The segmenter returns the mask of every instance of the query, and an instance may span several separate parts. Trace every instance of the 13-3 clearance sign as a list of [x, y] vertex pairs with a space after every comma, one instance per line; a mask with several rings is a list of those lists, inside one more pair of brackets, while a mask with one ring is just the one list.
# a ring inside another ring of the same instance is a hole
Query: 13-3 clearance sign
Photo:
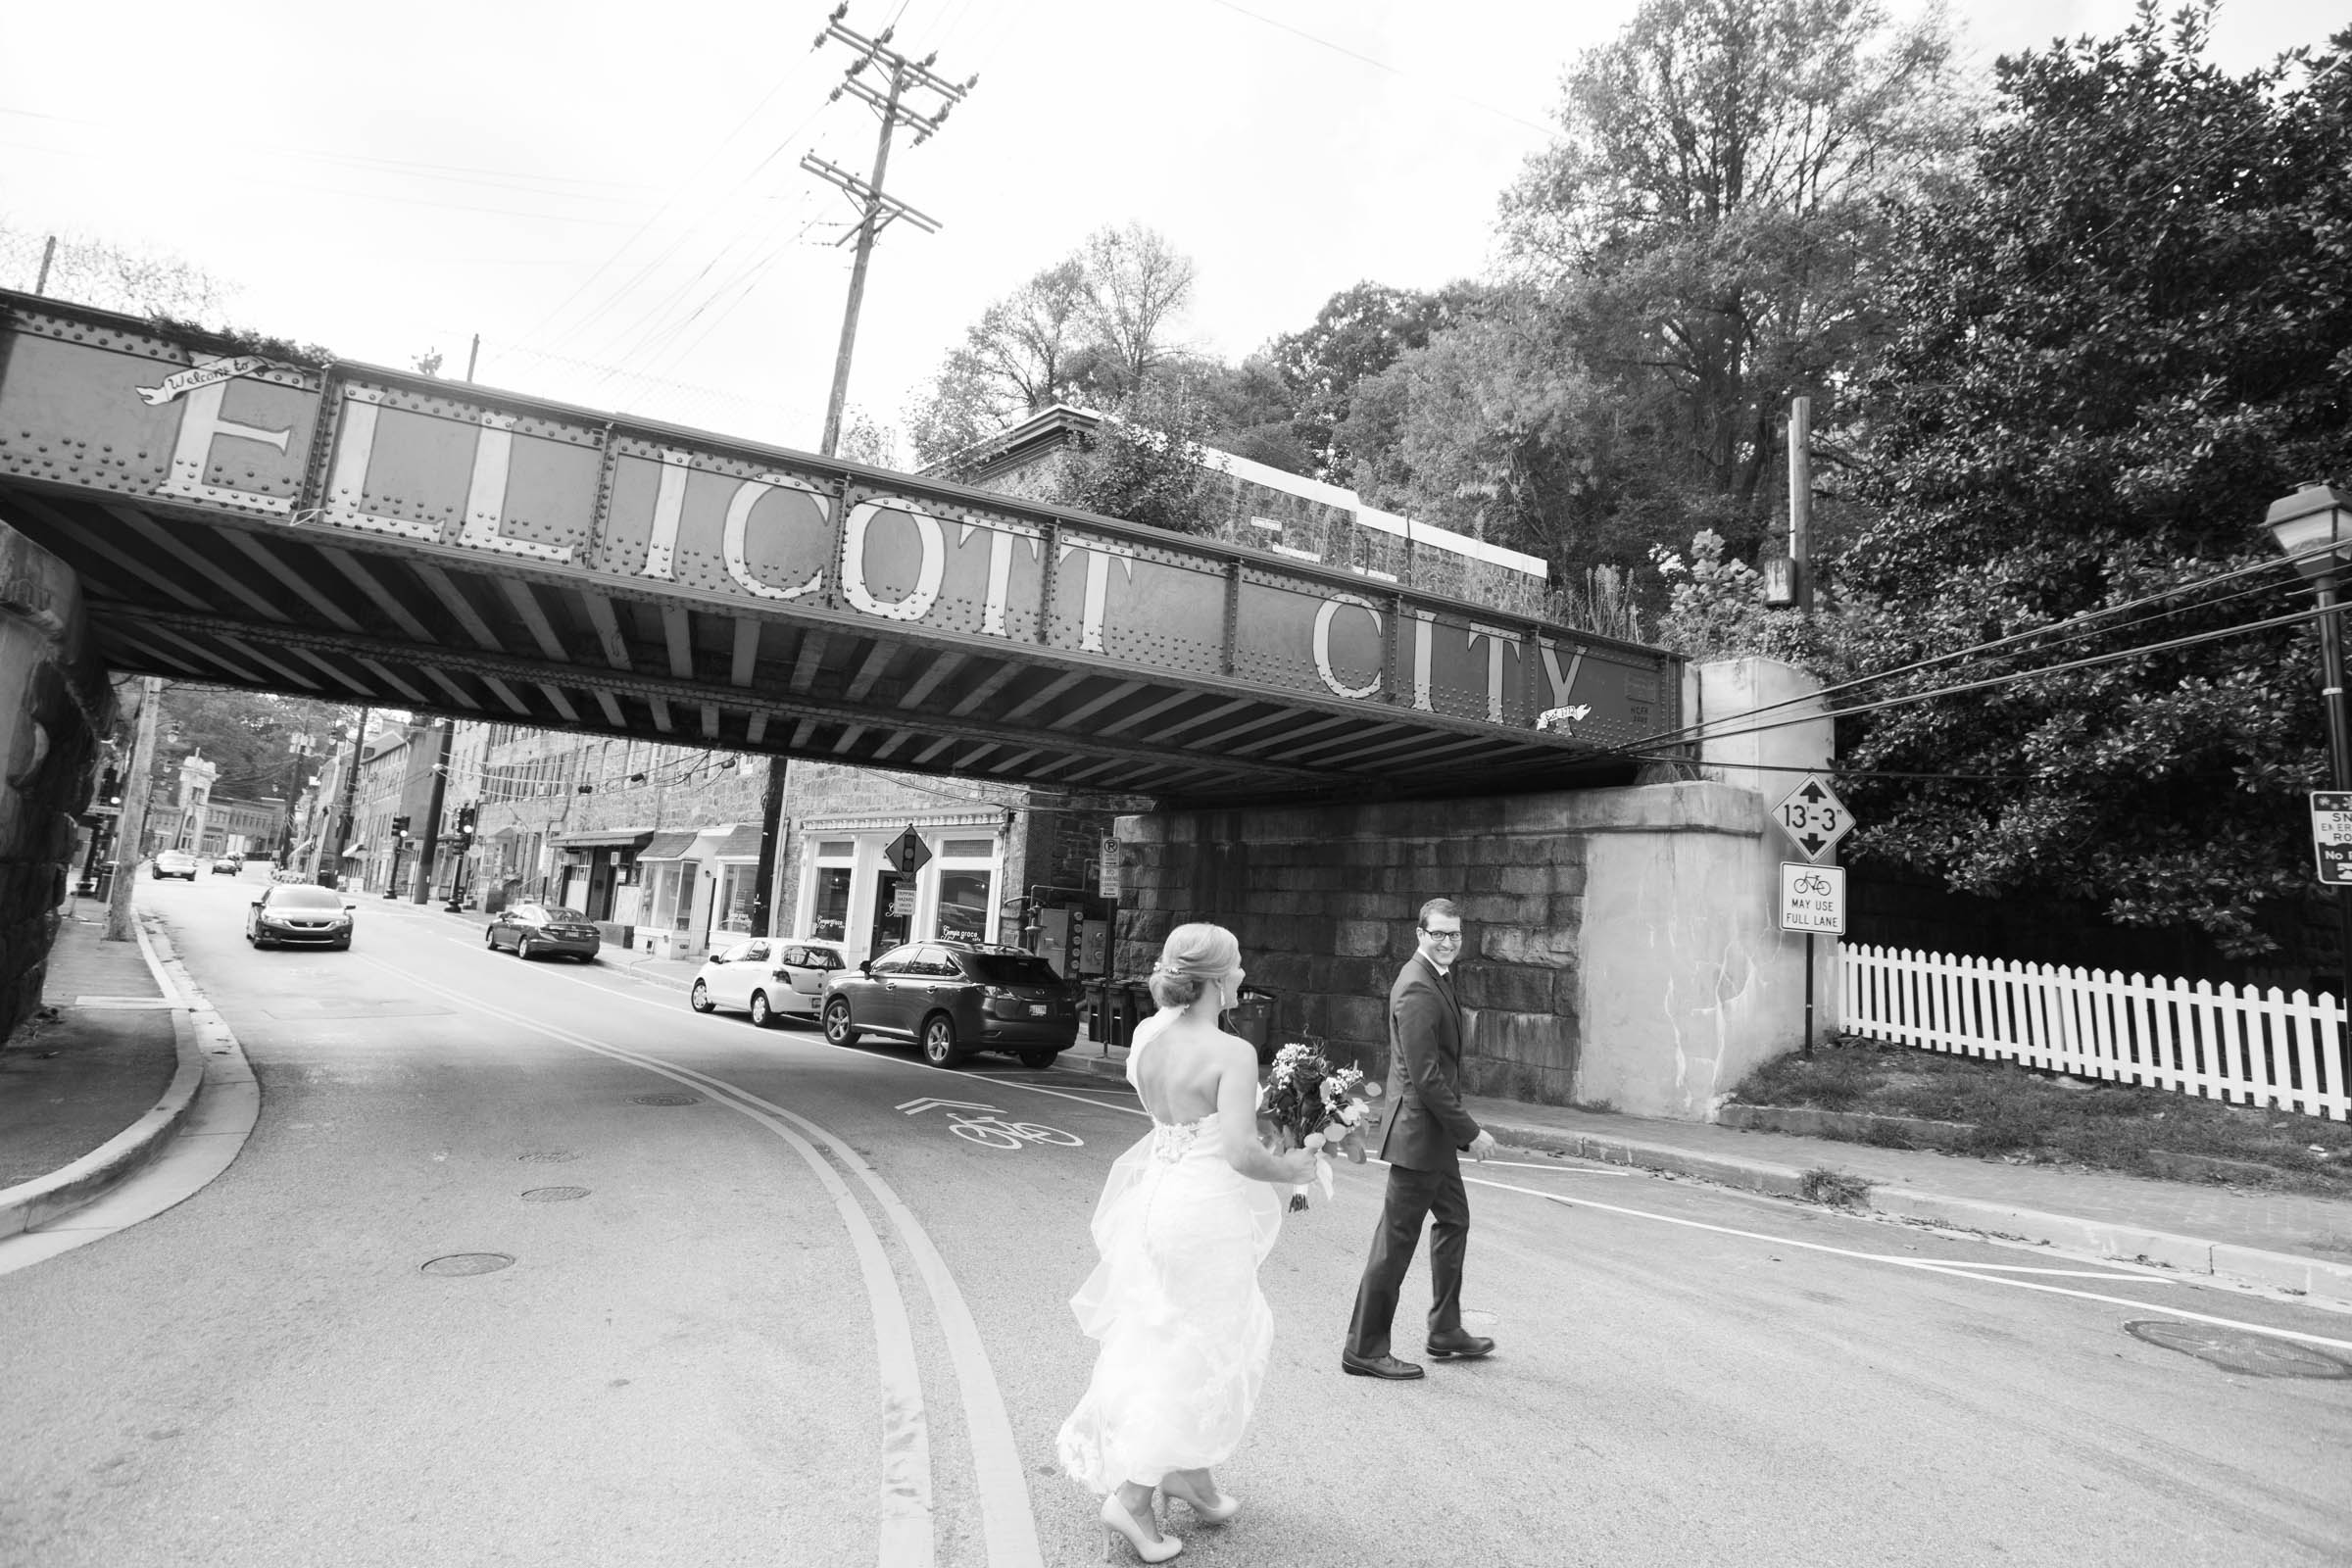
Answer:
[[0, 469], [270, 519], [282, 525], [507, 561], [542, 573], [578, 574], [649, 591], [675, 589], [780, 610], [814, 605], [914, 629], [1029, 643], [1170, 673], [1189, 672], [1531, 730], [1540, 711], [1584, 709], [1573, 734], [1595, 743], [1630, 740], [1672, 724], [1673, 662], [1653, 651], [1140, 528], [987, 501], [976, 494], [766, 449], [341, 365], [322, 370], [261, 357], [194, 354], [165, 338], [40, 331], [19, 318], [0, 394]]

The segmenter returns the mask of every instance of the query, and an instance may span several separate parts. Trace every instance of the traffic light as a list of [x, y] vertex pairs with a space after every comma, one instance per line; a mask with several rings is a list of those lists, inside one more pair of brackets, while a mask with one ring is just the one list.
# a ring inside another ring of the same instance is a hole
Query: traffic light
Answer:
[[474, 829], [476, 818], [476, 807], [470, 804], [461, 806], [458, 809], [457, 818], [458, 829], [462, 833], [470, 835]]
[[99, 801], [106, 805], [120, 807], [122, 797], [119, 771], [115, 766], [110, 765], [103, 772], [97, 791]]
[[391, 831], [395, 836], [404, 838], [409, 835], [411, 818], [408, 814], [401, 814], [393, 817], [391, 825]]

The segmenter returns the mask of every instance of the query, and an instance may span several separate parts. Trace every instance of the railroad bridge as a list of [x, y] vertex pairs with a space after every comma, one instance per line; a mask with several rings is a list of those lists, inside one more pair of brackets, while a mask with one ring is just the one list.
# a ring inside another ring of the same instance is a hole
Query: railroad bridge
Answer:
[[[1794, 1012], [1765, 1005], [1794, 984], [1787, 944], [1763, 926], [1764, 816], [1754, 789], [1714, 782], [1634, 788], [1629, 747], [1678, 728], [1687, 696], [1775, 698], [1746, 674], [1713, 692], [1667, 653], [1324, 566], [886, 470], [0, 292], [0, 654], [16, 660], [17, 727], [6, 749], [4, 1024], [19, 1014], [60, 812], [83, 804], [95, 712], [89, 669], [108, 668], [453, 715], [1154, 800], [1161, 809], [1124, 824], [1137, 862], [1129, 941], [1145, 944], [1178, 914], [1223, 916], [1310, 1003], [1303, 1024], [1374, 1053], [1383, 974], [1411, 950], [1411, 903], [1429, 891], [1466, 891], [1483, 935], [1464, 997], [1483, 1016], [1472, 1089], [1692, 1111], [1726, 1070], [1791, 1040]], [[1633, 1020], [1599, 1063], [1581, 1019]]]
[[[873, 468], [370, 367], [313, 363], [23, 295], [0, 294], [0, 506], [9, 524], [74, 568], [101, 658], [113, 668], [472, 717], [1205, 804], [1505, 791], [1627, 777], [1609, 748], [1675, 725], [1680, 666], [1672, 656], [1286, 559]], [[1582, 714], [1556, 733], [1535, 722], [1555, 708]]]

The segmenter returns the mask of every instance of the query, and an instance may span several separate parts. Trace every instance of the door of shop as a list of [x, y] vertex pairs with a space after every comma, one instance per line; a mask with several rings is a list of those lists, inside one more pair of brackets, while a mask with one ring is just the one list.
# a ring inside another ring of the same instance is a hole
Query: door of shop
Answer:
[[890, 949], [910, 940], [914, 879], [893, 870], [883, 870], [877, 874], [873, 918], [869, 954], [878, 956]]

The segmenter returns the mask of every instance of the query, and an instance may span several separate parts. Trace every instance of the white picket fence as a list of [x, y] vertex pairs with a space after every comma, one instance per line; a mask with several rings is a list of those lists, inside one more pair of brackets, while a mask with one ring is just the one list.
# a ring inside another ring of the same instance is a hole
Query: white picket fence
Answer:
[[2333, 996], [2196, 982], [1843, 944], [1838, 946], [1841, 1026], [1849, 1034], [1954, 1054], [2011, 1059], [2034, 1068], [2089, 1078], [2145, 1085], [2238, 1103], [2265, 1104], [2336, 1120], [2352, 1119], [2343, 1071], [2344, 1007]]

